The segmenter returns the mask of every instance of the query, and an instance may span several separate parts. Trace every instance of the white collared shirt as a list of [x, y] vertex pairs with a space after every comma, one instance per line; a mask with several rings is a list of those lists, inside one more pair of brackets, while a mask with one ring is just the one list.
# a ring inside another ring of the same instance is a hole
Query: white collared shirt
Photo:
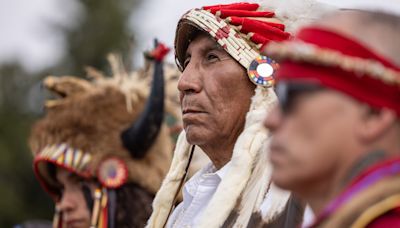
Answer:
[[229, 162], [218, 171], [217, 171], [214, 165], [210, 163], [201, 169], [184, 185], [183, 192], [183, 201], [175, 209], [171, 215], [169, 219], [167, 224], [167, 228], [178, 228], [195, 227], [195, 224], [198, 224], [202, 214], [210, 201], [227, 170], [229, 166]]

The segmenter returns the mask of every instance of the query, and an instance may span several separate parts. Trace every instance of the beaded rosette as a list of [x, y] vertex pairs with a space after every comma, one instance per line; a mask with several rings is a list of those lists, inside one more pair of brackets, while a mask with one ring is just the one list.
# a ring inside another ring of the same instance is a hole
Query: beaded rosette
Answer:
[[125, 163], [121, 159], [114, 157], [110, 157], [101, 162], [99, 166], [98, 171], [98, 179], [102, 185], [108, 188], [117, 188], [124, 184], [127, 181], [128, 177], [128, 169]]
[[250, 79], [253, 83], [257, 85], [261, 85], [265, 87], [271, 87], [273, 86], [275, 82], [274, 77], [274, 73], [279, 67], [279, 65], [272, 59], [268, 57], [264, 56], [258, 56], [257, 58], [253, 60], [248, 69], [248, 75]]

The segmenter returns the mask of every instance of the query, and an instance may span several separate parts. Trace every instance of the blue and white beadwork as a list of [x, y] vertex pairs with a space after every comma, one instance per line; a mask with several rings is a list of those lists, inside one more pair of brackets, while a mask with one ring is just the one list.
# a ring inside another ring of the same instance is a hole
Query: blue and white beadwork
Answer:
[[268, 57], [264, 56], [259, 56], [253, 60], [250, 65], [248, 69], [248, 76], [249, 78], [254, 84], [268, 88], [273, 86], [275, 81], [274, 78], [274, 72], [278, 69], [279, 65], [272, 59]]

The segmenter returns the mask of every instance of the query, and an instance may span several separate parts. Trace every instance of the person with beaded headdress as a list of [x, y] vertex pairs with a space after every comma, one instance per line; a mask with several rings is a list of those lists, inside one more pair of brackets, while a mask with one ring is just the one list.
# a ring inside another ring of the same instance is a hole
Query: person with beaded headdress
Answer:
[[[175, 54], [178, 67], [183, 71], [178, 83], [183, 119], [184, 130], [178, 139], [171, 167], [153, 203], [153, 212], [146, 226], [151, 228], [168, 227], [238, 227], [257, 226], [256, 221], [279, 227], [292, 227], [301, 223], [303, 212], [302, 206], [291, 204], [290, 193], [279, 189], [270, 182], [270, 167], [263, 149], [268, 143], [268, 133], [263, 129], [262, 120], [276, 102], [273, 75], [278, 66], [277, 62], [267, 56], [261, 56], [260, 51], [269, 41], [282, 41], [292, 38], [289, 32], [302, 22], [296, 18], [302, 18], [304, 22], [314, 19], [331, 8], [313, 1], [305, 1], [303, 7], [288, 13], [289, 6], [276, 1], [268, 1], [270, 7], [254, 3], [243, 2], [224, 5], [214, 5], [191, 10], [184, 14], [178, 23], [175, 40]], [[186, 182], [187, 173], [195, 148], [201, 148], [212, 161], [204, 167]], [[183, 201], [175, 209], [176, 200], [182, 189]], [[264, 217], [262, 221], [253, 219], [260, 214]], [[296, 8], [299, 4], [292, 1], [290, 7]], [[267, 202], [262, 209], [263, 202]]]
[[277, 93], [280, 105], [271, 111], [264, 123], [272, 134], [270, 159], [273, 166], [272, 179], [278, 186], [292, 191], [299, 197], [308, 202], [317, 217], [311, 227], [400, 227], [400, 56], [400, 17], [388, 13], [363, 10], [346, 10], [326, 17], [318, 22], [303, 28], [298, 32], [295, 39], [285, 43], [272, 43], [267, 46], [266, 54], [280, 61], [280, 68], [277, 74]]
[[164, 82], [162, 66], [162, 57], [170, 50], [161, 43], [151, 52], [154, 63], [154, 74], [150, 90], [147, 82], [134, 75], [130, 75], [123, 69], [122, 64], [114, 55], [110, 60], [115, 77], [105, 77], [93, 69], [89, 69], [89, 74], [93, 80], [89, 81], [72, 76], [56, 77], [49, 77], [44, 80], [44, 86], [60, 97], [60, 99], [48, 100], [45, 105], [47, 114], [33, 125], [29, 141], [31, 150], [34, 155], [34, 171], [41, 184], [54, 200], [57, 207], [52, 227], [96, 227], [101, 228], [110, 227], [143, 227], [151, 212], [151, 202], [165, 175], [171, 162], [173, 146], [168, 129], [163, 123], [164, 113]]

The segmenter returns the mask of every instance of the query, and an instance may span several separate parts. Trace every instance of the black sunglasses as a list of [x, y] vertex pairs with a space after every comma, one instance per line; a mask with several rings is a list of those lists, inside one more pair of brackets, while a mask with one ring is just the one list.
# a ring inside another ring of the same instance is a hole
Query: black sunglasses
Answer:
[[276, 92], [281, 109], [284, 114], [289, 114], [293, 110], [295, 103], [296, 100], [300, 95], [305, 94], [313, 93], [315, 92], [324, 90], [325, 88], [317, 84], [313, 83], [288, 82], [282, 81], [277, 84], [275, 88], [275, 92]]

